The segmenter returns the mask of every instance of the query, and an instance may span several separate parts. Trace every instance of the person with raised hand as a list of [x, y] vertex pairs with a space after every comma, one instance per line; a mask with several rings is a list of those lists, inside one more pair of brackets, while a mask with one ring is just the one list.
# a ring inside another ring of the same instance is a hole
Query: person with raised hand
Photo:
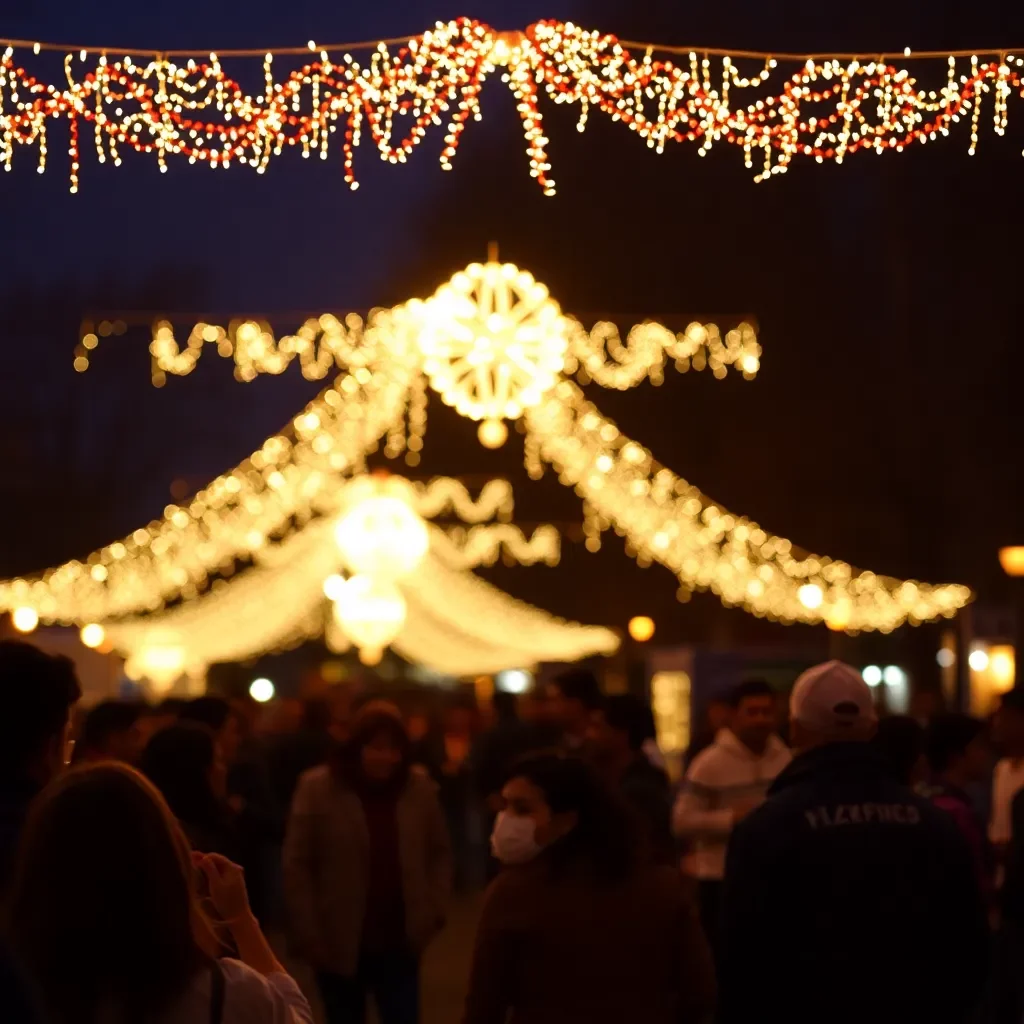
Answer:
[[[313, 1024], [309, 1003], [275, 958], [250, 911], [241, 869], [222, 857], [195, 855], [159, 792], [137, 772], [121, 764], [102, 764], [72, 769], [49, 786], [36, 801], [28, 819], [18, 859], [7, 927], [8, 936], [48, 1024], [101, 1024], [136, 1021], [161, 1024]], [[222, 949], [214, 935], [219, 927], [227, 931], [241, 959], [219, 959]]]

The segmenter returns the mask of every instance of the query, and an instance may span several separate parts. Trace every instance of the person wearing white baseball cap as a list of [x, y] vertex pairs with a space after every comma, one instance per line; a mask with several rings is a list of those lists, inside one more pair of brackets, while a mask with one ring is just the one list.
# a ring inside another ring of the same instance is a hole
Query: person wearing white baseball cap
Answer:
[[858, 671], [839, 661], [830, 661], [810, 669], [801, 675], [795, 685], [790, 698], [791, 738], [794, 750], [800, 751], [835, 742], [869, 741], [875, 733], [878, 720], [871, 691]]
[[784, 1020], [789, 1024], [909, 1024], [966, 1024], [981, 998], [987, 967], [988, 928], [970, 854], [951, 818], [898, 782], [869, 742], [878, 724], [871, 692], [856, 670], [836, 660], [811, 669], [798, 678], [790, 699], [794, 761], [776, 778], [765, 803], [736, 826], [729, 845], [725, 875], [719, 1012], [715, 1024], [747, 1024], [755, 1020]]

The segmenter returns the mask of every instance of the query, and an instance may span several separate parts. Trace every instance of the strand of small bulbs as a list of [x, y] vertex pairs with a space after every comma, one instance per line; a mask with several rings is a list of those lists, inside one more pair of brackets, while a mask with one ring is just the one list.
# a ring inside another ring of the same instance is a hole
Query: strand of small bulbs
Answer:
[[[47, 168], [50, 124], [68, 121], [71, 192], [78, 191], [83, 129], [91, 129], [98, 162], [121, 166], [124, 149], [154, 156], [162, 172], [172, 159], [224, 169], [238, 164], [262, 173], [287, 148], [327, 160], [333, 138], [341, 136], [345, 182], [357, 189], [353, 156], [366, 135], [386, 162], [404, 164], [420, 141], [435, 127], [445, 132], [440, 164], [449, 170], [468, 122], [481, 119], [481, 90], [488, 77], [497, 72], [516, 98], [531, 174], [548, 196], [555, 192], [538, 94], [541, 86], [552, 101], [577, 106], [581, 132], [594, 110], [626, 125], [660, 154], [668, 143], [693, 142], [702, 157], [720, 140], [741, 148], [758, 181], [786, 171], [796, 157], [840, 163], [858, 150], [897, 151], [946, 136], [962, 120], [970, 122], [970, 153], [977, 149], [983, 99], [991, 94], [994, 132], [1005, 134], [1009, 95], [1021, 92], [1024, 60], [1009, 54], [949, 56], [939, 87], [925, 88], [910, 72], [883, 59], [808, 58], [769, 94], [738, 103], [740, 92], [764, 89], [781, 62], [769, 54], [733, 56], [693, 50], [674, 59], [653, 59], [653, 45], [638, 60], [613, 36], [584, 29], [570, 22], [540, 21], [523, 32], [499, 32], [472, 18], [444, 22], [393, 49], [379, 42], [365, 63], [309, 41], [310, 60], [278, 80], [274, 75], [274, 51], [263, 54], [264, 91], [252, 95], [226, 74], [217, 53], [180, 63], [158, 52], [137, 63], [131, 54], [112, 59], [118, 48], [85, 48], [64, 57], [64, 85], [41, 82], [16, 61], [13, 44], [0, 55], [0, 163], [9, 171], [16, 146], [36, 146], [40, 174]], [[756, 74], [742, 75], [737, 62], [752, 56], [762, 66]], [[97, 59], [80, 75], [76, 67], [92, 55]]]

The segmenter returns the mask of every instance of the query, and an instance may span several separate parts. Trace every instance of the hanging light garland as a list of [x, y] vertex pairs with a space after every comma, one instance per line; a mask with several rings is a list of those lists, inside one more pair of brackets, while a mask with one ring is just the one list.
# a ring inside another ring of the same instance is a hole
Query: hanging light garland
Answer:
[[[12, 610], [20, 622], [57, 621], [91, 624], [158, 609], [169, 601], [196, 599], [211, 578], [232, 574], [236, 563], [260, 562], [284, 535], [320, 517], [335, 516], [342, 557], [357, 583], [352, 609], [373, 601], [392, 634], [401, 620], [401, 584], [413, 578], [427, 549], [420, 517], [454, 512], [472, 527], [451, 530], [445, 543], [450, 566], [484, 565], [500, 554], [524, 563], [557, 558], [557, 536], [539, 530], [529, 541], [506, 524], [513, 508], [507, 484], [494, 482], [476, 499], [450, 481], [419, 489], [399, 480], [363, 477], [366, 456], [382, 446], [384, 455], [416, 464], [424, 445], [428, 385], [464, 415], [501, 428], [500, 438], [481, 430], [480, 442], [492, 447], [504, 440], [506, 418], [523, 420], [527, 471], [537, 479], [549, 464], [582, 498], [587, 549], [596, 551], [609, 528], [624, 534], [641, 564], [658, 561], [679, 576], [682, 597], [697, 589], [711, 589], [727, 604], [785, 622], [825, 623], [837, 631], [883, 630], [954, 615], [972, 596], [963, 585], [932, 586], [856, 571], [845, 562], [797, 552], [792, 543], [726, 511], [656, 461], [648, 450], [628, 439], [583, 396], [581, 383], [625, 390], [647, 380], [659, 384], [670, 361], [681, 371], [708, 369], [718, 378], [733, 370], [752, 380], [760, 366], [761, 348], [749, 323], [722, 333], [716, 325], [695, 323], [679, 334], [653, 322], [634, 326], [624, 342], [615, 326], [600, 323], [590, 331], [562, 313], [541, 285], [516, 266], [492, 262], [471, 265], [430, 300], [377, 311], [364, 323], [316, 320], [319, 329], [341, 337], [329, 346], [330, 360], [344, 367], [336, 382], [237, 469], [219, 478], [186, 505], [168, 507], [163, 519], [106, 548], [29, 580], [0, 581], [0, 610]], [[203, 327], [201, 343], [184, 363], [172, 335], [159, 333], [158, 372], [189, 372], [207, 342], [239, 361], [237, 333], [229, 351], [225, 333]], [[250, 348], [243, 358], [246, 367], [281, 372], [280, 353], [300, 353], [287, 338], [276, 344], [264, 330], [258, 355]], [[353, 620], [339, 582], [332, 583], [341, 625], [351, 634]], [[391, 525], [386, 538], [370, 536], [382, 521]], [[386, 645], [366, 634], [363, 647], [373, 650]], [[478, 525], [494, 515], [504, 521], [481, 530]], [[309, 366], [326, 364], [319, 353]]]
[[[40, 173], [46, 169], [52, 122], [68, 122], [71, 192], [78, 191], [84, 132], [90, 132], [98, 162], [120, 166], [128, 149], [153, 156], [163, 172], [172, 160], [225, 169], [235, 164], [262, 172], [287, 148], [327, 160], [332, 142], [341, 141], [345, 181], [355, 189], [354, 152], [366, 137], [388, 163], [404, 163], [430, 129], [445, 133], [440, 164], [449, 170], [467, 123], [481, 118], [480, 92], [487, 78], [498, 71], [516, 99], [532, 175], [547, 195], [555, 192], [538, 98], [541, 87], [552, 101], [577, 106], [581, 132], [593, 111], [622, 122], [660, 154], [668, 143], [690, 142], [703, 157], [718, 141], [738, 146], [758, 181], [787, 170], [795, 158], [840, 162], [860, 150], [898, 151], [947, 136], [962, 120], [970, 126], [970, 153], [978, 144], [984, 101], [989, 96], [994, 132], [1005, 134], [1010, 95], [1022, 93], [1024, 60], [1009, 52], [971, 53], [805, 55], [693, 49], [624, 41], [565, 22], [541, 21], [522, 32], [501, 32], [464, 17], [435, 27], [417, 37], [376, 43], [253, 51], [127, 53], [116, 47], [67, 47], [21, 40], [0, 40], [0, 164], [9, 170], [16, 147], [35, 146]], [[64, 51], [64, 82], [42, 82], [21, 64], [17, 49]], [[257, 58], [263, 59], [263, 91], [251, 94], [225, 73], [220, 57]], [[936, 63], [924, 83], [899, 64], [912, 57]], [[308, 60], [276, 80], [274, 58], [302, 55]], [[347, 51], [370, 48], [370, 57], [360, 62]]]

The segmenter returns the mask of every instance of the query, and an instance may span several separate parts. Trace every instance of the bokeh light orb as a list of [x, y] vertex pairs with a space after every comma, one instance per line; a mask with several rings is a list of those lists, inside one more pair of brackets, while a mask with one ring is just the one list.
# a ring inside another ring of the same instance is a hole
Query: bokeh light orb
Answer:
[[33, 608], [25, 606], [15, 608], [11, 614], [12, 624], [17, 631], [23, 633], [29, 633], [35, 630], [39, 623], [39, 617], [37, 611]]
[[269, 678], [261, 677], [252, 681], [249, 688], [249, 693], [251, 698], [258, 703], [267, 703], [273, 699], [276, 691], [274, 683]]
[[651, 640], [655, 632], [655, 624], [652, 618], [648, 616], [636, 616], [631, 619], [628, 624], [628, 631], [631, 638], [638, 643], [642, 643]]
[[335, 528], [335, 540], [348, 568], [353, 574], [371, 576], [385, 580], [399, 580], [414, 573], [429, 550], [429, 533], [426, 524], [414, 509], [414, 492], [409, 482], [393, 477], [366, 477], [352, 483], [347, 489], [345, 508]]
[[92, 649], [98, 648], [104, 643], [106, 636], [103, 626], [96, 623], [90, 623], [82, 627], [80, 634], [80, 638], [83, 645]]
[[407, 611], [405, 599], [394, 583], [364, 575], [357, 575], [347, 580], [339, 597], [334, 603], [334, 619], [352, 643], [359, 649], [361, 659], [366, 665], [379, 663], [385, 649], [398, 637], [404, 624]]

